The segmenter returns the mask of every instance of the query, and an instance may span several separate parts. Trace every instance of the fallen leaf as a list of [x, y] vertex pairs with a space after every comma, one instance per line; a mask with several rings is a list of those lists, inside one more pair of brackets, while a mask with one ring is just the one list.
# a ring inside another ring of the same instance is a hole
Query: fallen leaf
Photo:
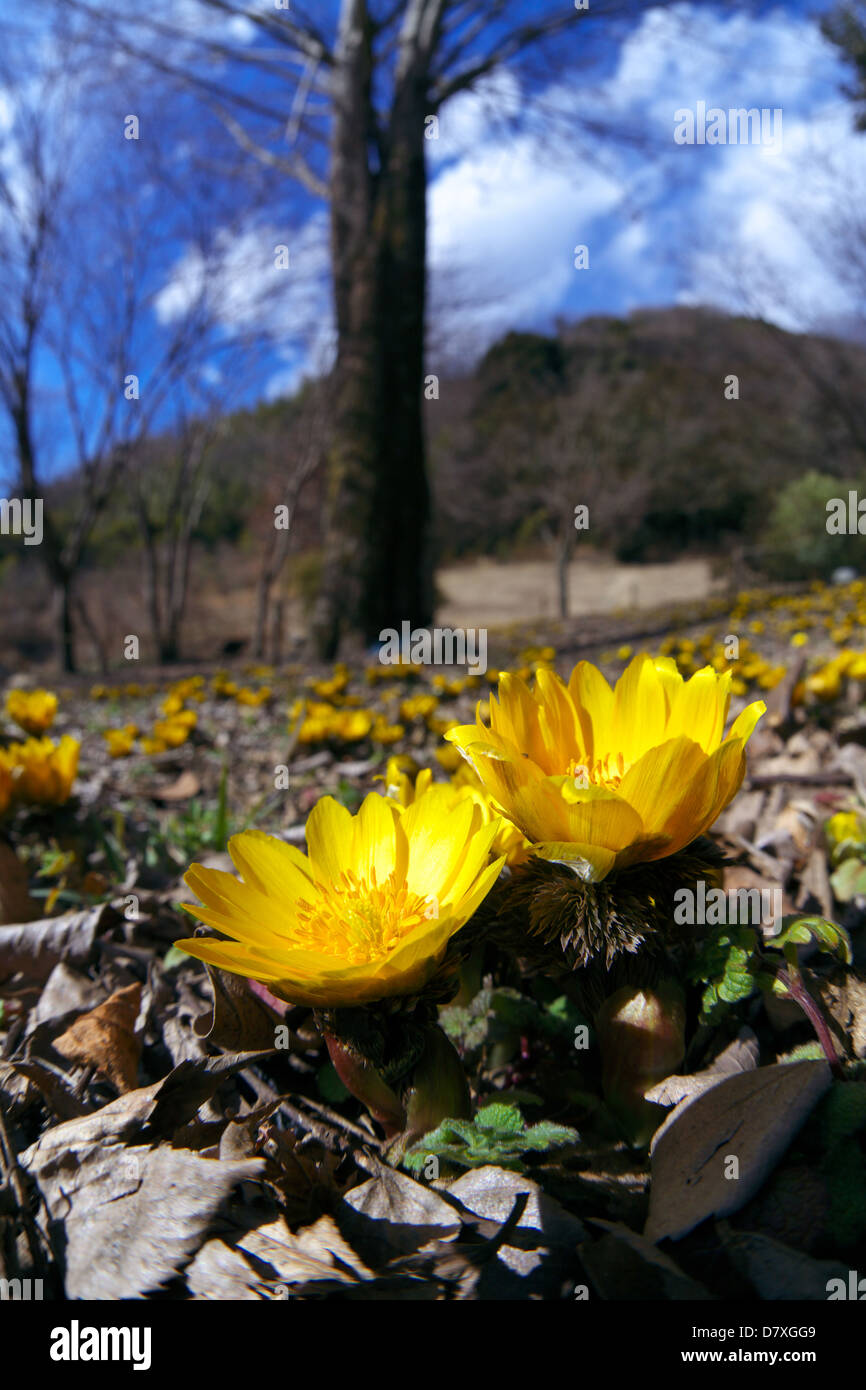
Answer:
[[66, 1298], [108, 1300], [139, 1298], [158, 1289], [179, 1270], [202, 1241], [222, 1202], [240, 1181], [259, 1179], [265, 1166], [262, 1161], [219, 1162], [164, 1145], [154, 1149], [97, 1143], [78, 1156], [62, 1153], [31, 1171], [53, 1222], [61, 1227]]
[[134, 1031], [141, 1003], [142, 988], [139, 983], [134, 983], [113, 993], [106, 1001], [76, 1020], [53, 1044], [56, 1051], [77, 1064], [94, 1066], [121, 1094], [134, 1090], [142, 1046], [141, 1039]]
[[276, 1045], [275, 1029], [281, 1021], [251, 986], [250, 981], [206, 965], [213, 992], [213, 1007], [210, 1015], [201, 1015], [194, 1024], [196, 1035], [215, 1045], [235, 1052], [257, 1050], [274, 1049]]
[[238, 1242], [238, 1247], [262, 1264], [267, 1265], [274, 1278], [288, 1284], [305, 1284], [319, 1280], [336, 1280], [341, 1283], [351, 1283], [374, 1278], [374, 1273], [360, 1258], [343, 1236], [332, 1217], [324, 1215], [294, 1236], [282, 1218], [247, 1232]]
[[64, 1154], [78, 1155], [100, 1141], [111, 1143], [135, 1139], [150, 1142], [173, 1136], [178, 1129], [192, 1120], [200, 1108], [232, 1074], [261, 1059], [262, 1053], [225, 1056], [181, 1063], [164, 1078], [150, 1086], [130, 1091], [91, 1114], [56, 1125], [45, 1131], [24, 1152], [20, 1161], [36, 1168], [61, 1160]]
[[841, 1277], [847, 1285], [848, 1267], [836, 1261], [818, 1260], [773, 1238], [756, 1232], [735, 1230], [724, 1220], [717, 1223], [719, 1237], [739, 1274], [749, 1282], [759, 1298], [767, 1301], [786, 1300], [826, 1301], [828, 1280]]
[[347, 1218], [346, 1230], [365, 1248], [375, 1252], [372, 1257], [380, 1263], [392, 1255], [413, 1253], [432, 1239], [453, 1239], [461, 1229], [460, 1213], [431, 1188], [382, 1163], [375, 1177], [346, 1193], [345, 1202], [352, 1211], [364, 1219], [360, 1222]]
[[607, 1231], [600, 1240], [580, 1245], [581, 1263], [600, 1297], [607, 1300], [708, 1300], [711, 1296], [704, 1286], [692, 1279], [666, 1254], [658, 1250], [653, 1243], [622, 1224], [593, 1219], [592, 1224]]
[[266, 1295], [262, 1291], [263, 1281], [242, 1253], [218, 1239], [211, 1239], [202, 1246], [185, 1270], [185, 1280], [194, 1300], [233, 1301], [262, 1301]]
[[866, 1058], [866, 983], [850, 971], [842, 969], [827, 977], [814, 977], [808, 980], [809, 992], [818, 1000], [824, 1014], [830, 1017], [832, 1030], [841, 1051], [846, 1053], [850, 1050], [857, 1059]]
[[201, 783], [197, 775], [190, 769], [184, 769], [174, 782], [164, 786], [151, 789], [145, 793], [156, 802], [174, 803], [191, 799], [199, 794], [201, 790]]
[[758, 1065], [759, 1047], [757, 1037], [751, 1029], [744, 1026], [736, 1037], [714, 1060], [709, 1067], [699, 1072], [685, 1075], [671, 1075], [646, 1092], [646, 1099], [657, 1104], [668, 1106], [696, 1097], [728, 1076], [741, 1072], [754, 1070]]
[[91, 961], [97, 932], [109, 916], [115, 916], [107, 903], [96, 907], [68, 913], [58, 917], [0, 927], [0, 982], [20, 973], [29, 980], [40, 981], [47, 979], [56, 964], [62, 960], [73, 966], [85, 966]]
[[498, 1248], [495, 1259], [481, 1269], [478, 1284], [478, 1296], [487, 1298], [537, 1295], [557, 1297], [564, 1275], [575, 1271], [578, 1245], [588, 1237], [583, 1224], [543, 1191], [531, 1178], [491, 1165], [468, 1172], [447, 1186], [449, 1195], [458, 1200], [468, 1215], [501, 1225], [507, 1221], [518, 1198], [526, 1193], [526, 1205], [507, 1243]]
[[81, 972], [60, 961], [52, 970], [42, 990], [35, 1008], [31, 1012], [26, 1032], [29, 1036], [39, 1024], [48, 1023], [55, 1024], [72, 1014], [79, 1014], [94, 1007], [103, 1000], [105, 993], [104, 988]]
[[[652, 1153], [652, 1178], [649, 1214], [644, 1234], [648, 1240], [678, 1239], [710, 1216], [725, 1216], [739, 1209], [757, 1192], [819, 1099], [831, 1083], [830, 1067], [822, 1060], [777, 1064], [729, 1077], [697, 1097], [681, 1102], [656, 1133]], [[737, 1178], [726, 1175], [730, 1158], [737, 1158]]]

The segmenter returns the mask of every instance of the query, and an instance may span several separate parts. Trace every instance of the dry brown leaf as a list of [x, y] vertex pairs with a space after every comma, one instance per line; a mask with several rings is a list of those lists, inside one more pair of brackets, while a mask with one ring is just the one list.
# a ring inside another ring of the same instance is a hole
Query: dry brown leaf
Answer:
[[191, 799], [199, 794], [201, 790], [201, 783], [197, 775], [190, 769], [184, 769], [175, 781], [165, 786], [150, 790], [147, 794], [154, 801], [170, 803], [180, 802]]
[[836, 1261], [817, 1260], [805, 1252], [794, 1249], [771, 1237], [756, 1232], [735, 1230], [725, 1220], [717, 1223], [718, 1234], [736, 1269], [751, 1285], [761, 1300], [794, 1300], [825, 1301], [827, 1297], [827, 1283], [832, 1278], [843, 1278], [847, 1284], [848, 1268]]
[[233, 1051], [263, 1050], [276, 1047], [276, 1027], [281, 1021], [253, 987], [253, 982], [207, 965], [206, 969], [212, 985], [214, 999], [212, 1013], [200, 1015], [193, 1026], [198, 1036], [217, 1046]]
[[682, 1102], [657, 1132], [653, 1141], [650, 1210], [644, 1234], [648, 1240], [678, 1239], [711, 1215], [725, 1216], [739, 1209], [758, 1191], [831, 1081], [830, 1067], [824, 1061], [805, 1061], [788, 1064], [777, 1064], [729, 1077], [702, 1094]]
[[75, 1021], [53, 1044], [56, 1051], [69, 1060], [82, 1065], [93, 1065], [122, 1095], [135, 1088], [142, 1043], [134, 1030], [141, 1002], [142, 988], [139, 983], [134, 983], [113, 993], [106, 1001]]
[[599, 1296], [607, 1300], [707, 1300], [711, 1297], [706, 1288], [691, 1278], [667, 1255], [660, 1252], [654, 1244], [622, 1224], [593, 1219], [592, 1224], [601, 1227], [605, 1233], [599, 1241], [580, 1245], [581, 1262]]
[[96, 907], [64, 914], [58, 917], [0, 927], [0, 983], [19, 973], [30, 982], [46, 980], [59, 960], [64, 960], [74, 966], [85, 966], [92, 957], [97, 932], [107, 917], [116, 918], [117, 914], [106, 903]]
[[667, 1106], [675, 1105], [688, 1098], [693, 1098], [721, 1082], [728, 1076], [741, 1072], [754, 1070], [758, 1066], [759, 1052], [758, 1039], [751, 1029], [745, 1025], [734, 1040], [701, 1072], [683, 1075], [673, 1074], [655, 1085], [645, 1093], [647, 1099], [654, 1103]]
[[260, 1178], [265, 1165], [259, 1160], [232, 1162], [216, 1161], [163, 1145], [155, 1149], [98, 1143], [77, 1155], [64, 1154], [61, 1161], [30, 1167], [53, 1221], [61, 1228], [65, 1290], [67, 1298], [109, 1300], [137, 1298], [156, 1290], [175, 1274], [202, 1242], [222, 1202], [240, 1181]]
[[364, 1249], [370, 1244], [382, 1262], [394, 1254], [411, 1254], [432, 1239], [451, 1240], [458, 1234], [461, 1224], [459, 1212], [431, 1188], [382, 1163], [375, 1177], [348, 1192], [345, 1198], [347, 1204], [362, 1220], [347, 1217], [346, 1228], [353, 1236], [356, 1230], [363, 1235]]
[[201, 1106], [212, 1097], [220, 1085], [238, 1071], [261, 1059], [263, 1054], [230, 1054], [219, 1057], [181, 1063], [159, 1082], [127, 1093], [92, 1114], [58, 1124], [43, 1132], [25, 1152], [21, 1161], [38, 1169], [46, 1165], [62, 1163], [67, 1156], [81, 1154], [98, 1142], [110, 1143], [141, 1138], [149, 1142], [171, 1137], [194, 1117]]
[[238, 1246], [256, 1260], [270, 1267], [280, 1280], [289, 1284], [303, 1284], [320, 1280], [350, 1283], [375, 1278], [374, 1273], [364, 1263], [344, 1238], [332, 1218], [324, 1214], [312, 1225], [293, 1235], [282, 1218], [253, 1230], [240, 1239]]

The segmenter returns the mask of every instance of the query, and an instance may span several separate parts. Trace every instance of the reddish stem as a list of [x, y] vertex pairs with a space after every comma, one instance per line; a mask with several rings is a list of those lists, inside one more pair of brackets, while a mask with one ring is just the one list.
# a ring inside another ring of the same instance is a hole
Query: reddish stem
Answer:
[[792, 974], [784, 969], [778, 971], [777, 978], [785, 987], [804, 1012], [812, 1025], [832, 1072], [837, 1079], [843, 1079], [844, 1075], [843, 1068], [828, 1027], [820, 1010], [798, 975]]

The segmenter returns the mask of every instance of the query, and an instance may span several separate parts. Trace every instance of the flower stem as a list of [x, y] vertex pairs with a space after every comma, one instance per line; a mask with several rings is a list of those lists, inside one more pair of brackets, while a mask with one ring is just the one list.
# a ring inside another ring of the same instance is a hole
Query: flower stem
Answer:
[[813, 1028], [833, 1074], [838, 1079], [842, 1079], [844, 1075], [842, 1065], [826, 1022], [819, 1008], [803, 983], [799, 972], [783, 969], [778, 970], [777, 979], [786, 989], [792, 998], [796, 1001], [808, 1018]]

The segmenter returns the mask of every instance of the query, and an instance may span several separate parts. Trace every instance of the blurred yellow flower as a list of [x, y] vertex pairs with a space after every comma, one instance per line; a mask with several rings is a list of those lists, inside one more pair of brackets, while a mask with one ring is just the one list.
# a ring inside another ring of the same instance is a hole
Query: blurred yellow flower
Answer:
[[268, 686], [262, 686], [258, 691], [248, 687], [243, 687], [237, 692], [236, 701], [238, 705], [256, 708], [268, 702], [272, 696], [272, 689]]
[[106, 742], [109, 755], [114, 759], [128, 756], [132, 751], [137, 731], [136, 726], [128, 726], [122, 729], [111, 729], [103, 731], [103, 737]]
[[766, 706], [757, 700], [738, 716], [726, 738], [722, 738], [730, 700], [731, 672], [721, 676], [706, 666], [685, 683], [672, 659], [638, 655], [612, 689], [599, 670], [586, 661], [576, 665], [567, 687], [554, 672], [539, 671], [534, 692], [512, 675], [501, 680], [498, 699], [490, 699], [490, 728], [477, 715], [476, 724], [462, 726], [446, 734], [473, 766], [494, 804], [523, 832], [539, 857], [567, 863], [586, 879], [601, 880], [614, 868], [673, 855], [705, 831], [735, 795], [745, 772], [745, 745]]
[[197, 724], [197, 716], [194, 711], [182, 710], [168, 718], [155, 722], [152, 730], [153, 740], [159, 742], [166, 748], [177, 748], [184, 744], [188, 738], [191, 730]]
[[184, 880], [205, 906], [184, 905], [192, 914], [230, 938], [226, 941], [198, 937], [177, 943], [181, 949], [211, 965], [265, 983], [274, 995], [291, 1003], [323, 1007], [348, 1006], [421, 991], [444, 967], [449, 940], [468, 920], [494, 884], [502, 862], [487, 863], [496, 827], [483, 824], [480, 808], [469, 802], [454, 810], [446, 789], [435, 789], [406, 809], [374, 792], [367, 795], [356, 816], [329, 796], [317, 802], [306, 824], [308, 856], [283, 841], [252, 829], [230, 839], [228, 850], [241, 877], [193, 864]]
[[17, 802], [39, 805], [60, 805], [68, 801], [77, 771], [80, 748], [78, 740], [66, 735], [57, 744], [47, 738], [32, 738], [21, 744], [12, 743], [0, 751], [0, 763], [11, 776], [12, 799]]
[[438, 696], [431, 694], [420, 694], [406, 698], [401, 703], [399, 709], [400, 718], [407, 724], [418, 718], [426, 718], [434, 713], [438, 704]]
[[28, 690], [14, 689], [7, 693], [5, 705], [6, 713], [24, 732], [34, 735], [39, 734], [51, 727], [56, 716], [58, 705], [57, 695], [42, 689]]

